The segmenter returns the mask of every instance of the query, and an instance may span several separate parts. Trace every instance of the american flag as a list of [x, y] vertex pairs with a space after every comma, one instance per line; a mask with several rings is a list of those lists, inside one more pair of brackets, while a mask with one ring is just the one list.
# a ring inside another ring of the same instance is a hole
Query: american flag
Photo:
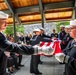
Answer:
[[[51, 47], [53, 49], [52, 52], [51, 51], [49, 55], [51, 56], [54, 55], [58, 53], [62, 53], [62, 51], [60, 45], [60, 41], [58, 40], [56, 40], [52, 42], [41, 42], [39, 43], [39, 47], [42, 48], [44, 47], [46, 50], [46, 48], [50, 48]], [[49, 54], [44, 54], [43, 52], [38, 55], [47, 55]]]

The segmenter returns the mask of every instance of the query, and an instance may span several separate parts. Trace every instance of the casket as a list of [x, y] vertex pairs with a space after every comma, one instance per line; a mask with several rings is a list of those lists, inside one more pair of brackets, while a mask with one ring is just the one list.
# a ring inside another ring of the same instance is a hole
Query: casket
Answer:
[[62, 51], [60, 45], [60, 41], [58, 40], [56, 40], [52, 42], [45, 42], [41, 41], [38, 45], [38, 54], [36, 55], [43, 55], [49, 57], [50, 57], [56, 54], [57, 53], [61, 53]]

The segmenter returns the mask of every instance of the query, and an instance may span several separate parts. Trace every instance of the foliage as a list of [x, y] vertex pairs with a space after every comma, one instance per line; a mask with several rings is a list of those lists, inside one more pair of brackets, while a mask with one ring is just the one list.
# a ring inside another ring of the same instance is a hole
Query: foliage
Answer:
[[[7, 26], [5, 30], [4, 29], [4, 34], [9, 34], [7, 35], [14, 34], [14, 27], [12, 26]], [[16, 32], [19, 32], [24, 33], [24, 26], [20, 25], [22, 26], [18, 25], [20, 26], [16, 26]]]
[[[7, 26], [5, 30], [4, 29], [4, 33], [10, 35], [10, 34], [14, 34], [14, 27], [12, 26]], [[69, 22], [68, 21], [64, 21], [62, 22], [57, 22], [56, 24], [57, 32], [60, 32], [60, 25], [65, 25], [63, 26], [69, 25]], [[24, 26], [20, 25], [16, 25], [16, 32], [19, 32], [24, 33]]]
[[16, 31], [19, 32], [24, 33], [24, 26], [20, 25], [22, 26], [16, 26]]
[[63, 25], [65, 26], [70, 24], [69, 23], [68, 21], [64, 21], [62, 22], [58, 22], [56, 23], [57, 31], [58, 32], [60, 32], [60, 26]]

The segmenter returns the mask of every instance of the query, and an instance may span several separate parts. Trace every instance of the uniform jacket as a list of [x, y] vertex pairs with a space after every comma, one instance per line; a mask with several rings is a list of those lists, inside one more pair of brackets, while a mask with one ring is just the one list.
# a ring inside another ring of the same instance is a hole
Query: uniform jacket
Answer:
[[52, 37], [43, 33], [42, 35], [41, 33], [41, 37], [50, 38]]
[[52, 39], [54, 37], [58, 38], [58, 34], [56, 33], [52, 33], [51, 35]]
[[0, 75], [6, 75], [6, 71], [7, 63], [7, 58], [3, 51], [0, 50]]
[[72, 39], [69, 34], [68, 32], [64, 37], [61, 43], [61, 48], [62, 50], [65, 49], [68, 44], [71, 39], [72, 41]]
[[[76, 42], [74, 42], [74, 40], [72, 40], [68, 43], [67, 47], [64, 49], [64, 52], [66, 55], [70, 56], [69, 60], [68, 60], [68, 65], [69, 65], [69, 67], [71, 68], [72, 71], [69, 71], [69, 72], [72, 72], [72, 74], [69, 75], [76, 75]], [[74, 74], [73, 74], [74, 73]]]
[[34, 53], [34, 48], [33, 50], [32, 46], [25, 46], [19, 45], [15, 43], [12, 43], [6, 39], [4, 35], [1, 33], [0, 34], [0, 75], [6, 75], [6, 66], [7, 62], [6, 61], [6, 57], [4, 53], [4, 51], [17, 52], [15, 53], [22, 54], [29, 54], [27, 55], [32, 54]]
[[53, 42], [48, 38], [42, 37], [41, 35], [37, 36], [38, 35], [34, 35], [32, 39], [30, 40], [30, 44], [33, 45], [39, 44], [40, 41], [49, 42]]
[[5, 51], [15, 52], [19, 54], [33, 54], [34, 52], [34, 48], [33, 50], [32, 46], [27, 46], [19, 45], [15, 43], [12, 43], [6, 39], [4, 35], [1, 33], [0, 34], [0, 50]]
[[58, 35], [58, 37], [60, 40], [64, 40], [63, 39], [66, 34], [65, 31], [61, 31]]

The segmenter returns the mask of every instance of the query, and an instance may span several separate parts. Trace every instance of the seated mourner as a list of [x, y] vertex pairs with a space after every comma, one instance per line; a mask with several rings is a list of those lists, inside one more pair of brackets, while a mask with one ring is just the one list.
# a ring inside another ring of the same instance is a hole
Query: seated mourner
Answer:
[[14, 61], [15, 69], [20, 70], [19, 66], [18, 65], [18, 60], [17, 62], [19, 54], [12, 52], [10, 52], [10, 56], [12, 57]]
[[9, 72], [12, 73], [13, 73], [13, 69], [14, 61], [13, 57], [10, 56], [10, 52], [4, 51], [6, 52], [4, 52], [7, 57], [7, 67]]
[[66, 63], [65, 66], [65, 75], [76, 75], [76, 20], [72, 20], [71, 22], [70, 20], [70, 36], [74, 39], [70, 41], [67, 46], [64, 50], [64, 53], [59, 53], [55, 55], [55, 56], [58, 61], [65, 62]]
[[[5, 54], [6, 58], [6, 64], [4, 64], [8, 67], [4, 69], [6, 69], [6, 75], [12, 75], [10, 74], [14, 75], [12, 74], [13, 72], [13, 68], [12, 67], [14, 64], [13, 58], [11, 57], [10, 56], [10, 52], [7, 51], [3, 52]], [[5, 58], [5, 57], [4, 56], [4, 58]], [[5, 62], [4, 61], [4, 63], [5, 63]]]

